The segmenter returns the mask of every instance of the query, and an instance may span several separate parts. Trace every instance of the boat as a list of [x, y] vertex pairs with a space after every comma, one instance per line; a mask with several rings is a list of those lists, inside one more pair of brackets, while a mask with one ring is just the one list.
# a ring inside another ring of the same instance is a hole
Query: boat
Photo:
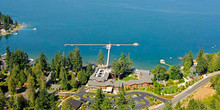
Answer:
[[37, 28], [33, 28], [33, 30], [37, 30]]

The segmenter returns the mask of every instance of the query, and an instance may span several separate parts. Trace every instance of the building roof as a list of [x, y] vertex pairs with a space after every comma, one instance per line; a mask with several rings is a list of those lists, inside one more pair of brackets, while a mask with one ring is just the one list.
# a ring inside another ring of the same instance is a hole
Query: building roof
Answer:
[[136, 84], [151, 83], [152, 83], [151, 79], [155, 76], [149, 72], [151, 71], [147, 70], [136, 70], [135, 69], [134, 74], [138, 74], [140, 75], [139, 80], [135, 80], [123, 81], [117, 81], [113, 79], [111, 79], [101, 82], [98, 81], [100, 80], [93, 79], [92, 80], [90, 76], [90, 79], [86, 85], [88, 87], [98, 88], [103, 87], [111, 86], [112, 87], [122, 87], [122, 85], [129, 86], [135, 85]]
[[103, 82], [107, 80], [108, 80], [109, 74], [111, 71], [110, 69], [100, 69], [96, 68], [94, 73], [90, 76], [90, 80], [92, 80], [103, 81]]
[[67, 100], [69, 101], [69, 105], [70, 104], [72, 108], [77, 109], [81, 106], [82, 103], [80, 101], [72, 99]]
[[60, 89], [61, 87], [61, 85], [57, 85], [53, 84], [51, 87], [51, 88], [56, 89]]

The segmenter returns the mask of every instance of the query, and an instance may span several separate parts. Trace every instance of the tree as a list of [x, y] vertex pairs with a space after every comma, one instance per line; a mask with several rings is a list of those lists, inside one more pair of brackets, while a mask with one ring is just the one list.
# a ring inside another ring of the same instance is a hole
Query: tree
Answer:
[[55, 102], [53, 96], [53, 94], [49, 95], [46, 89], [40, 89], [40, 90], [37, 97], [35, 101], [35, 105], [34, 109], [37, 110], [44, 110], [53, 109], [51, 108], [55, 109], [57, 108], [53, 106], [55, 106]]
[[80, 53], [80, 51], [78, 47], [76, 47], [73, 52], [70, 52], [69, 54], [69, 58], [71, 65], [73, 71], [76, 72], [80, 71], [82, 67], [82, 59]]
[[172, 104], [171, 100], [167, 100], [169, 101], [166, 101], [165, 106], [163, 109], [164, 110], [172, 110]]
[[93, 64], [89, 63], [86, 70], [86, 75], [88, 79], [91, 75], [92, 75], [94, 71], [92, 67], [92, 65]]
[[135, 109], [135, 104], [132, 98], [129, 102], [130, 108], [133, 110]]
[[100, 89], [102, 88], [98, 89], [94, 98], [93, 97], [93, 102], [95, 102], [91, 104], [90, 109], [93, 110], [101, 110], [101, 106], [104, 100], [105, 96], [103, 93], [102, 89]]
[[85, 84], [87, 83], [87, 78], [85, 72], [85, 70], [81, 69], [83, 70], [80, 70], [77, 74], [77, 78], [83, 86]]
[[113, 61], [112, 67], [115, 77], [117, 77], [119, 73], [119, 69], [117, 60], [115, 58]]
[[182, 103], [178, 102], [175, 107], [176, 110], [181, 110], [181, 104]]
[[46, 79], [44, 73], [41, 72], [40, 80], [39, 85], [40, 83], [40, 89], [45, 89], [46, 87]]
[[51, 68], [53, 71], [54, 69], [56, 73], [54, 74], [55, 76], [54, 75], [55, 80], [57, 78], [59, 78], [60, 68], [61, 68], [62, 56], [60, 51], [59, 50], [52, 60]]
[[100, 50], [97, 58], [97, 61], [99, 65], [103, 65], [104, 63], [104, 59], [102, 50]]
[[69, 102], [69, 99], [65, 101], [64, 102], [62, 105], [62, 106], [61, 110], [72, 110], [72, 108]]
[[40, 67], [43, 72], [48, 70], [49, 68], [49, 64], [48, 64], [46, 56], [41, 52], [39, 57], [36, 59], [36, 63], [39, 63], [40, 65]]
[[12, 96], [15, 92], [16, 94], [16, 84], [13, 76], [9, 76], [7, 79], [8, 88], [10, 92], [10, 93]]
[[127, 101], [125, 97], [125, 92], [123, 86], [119, 89], [118, 98], [116, 100], [117, 109], [121, 110], [122, 108], [122, 110], [127, 108], [123, 105], [126, 103], [127, 103]]
[[102, 110], [111, 110], [113, 108], [112, 103], [109, 99], [110, 98], [105, 97], [103, 102], [100, 107], [101, 109]]
[[202, 47], [199, 51], [198, 55], [197, 56], [197, 60], [196, 58], [197, 62], [200, 58], [202, 58], [204, 53]]
[[7, 31], [8, 30], [7, 25], [6, 23], [3, 23], [3, 29]]
[[30, 100], [30, 104], [29, 104], [31, 107], [34, 106], [35, 100], [35, 84], [34, 77], [30, 75], [29, 74], [27, 81], [27, 85], [28, 83], [27, 87], [27, 91], [28, 99]]
[[173, 65], [169, 67], [168, 73], [170, 78], [174, 80], [179, 79], [181, 79], [183, 75], [180, 70], [180, 66], [177, 66]]
[[71, 84], [70, 84], [73, 88], [77, 88], [78, 86], [75, 75], [76, 74], [72, 73], [71, 82]]
[[128, 53], [128, 58], [127, 56], [128, 62], [128, 70], [132, 70], [133, 66], [132, 58], [131, 60], [130, 57], [130, 53]]
[[6, 97], [5, 97], [3, 92], [1, 88], [0, 89], [0, 110], [3, 110], [5, 106], [6, 102], [4, 101], [6, 101]]
[[183, 70], [185, 71], [183, 72], [189, 73], [189, 71], [193, 64], [193, 57], [192, 52], [191, 50], [188, 54], [183, 57], [182, 63], [184, 66]]
[[156, 68], [155, 66], [153, 70], [151, 70], [152, 74], [154, 74], [154, 77], [159, 80], [168, 80], [169, 78], [168, 74], [166, 74], [166, 70], [167, 71], [165, 67], [160, 65], [157, 65]]
[[201, 75], [205, 73], [207, 70], [208, 65], [205, 59], [201, 57], [200, 59], [199, 57], [198, 63], [196, 67], [197, 72]]
[[17, 21], [15, 21], [15, 26], [18, 26]]
[[189, 102], [187, 109], [188, 110], [207, 110], [207, 109], [206, 105], [202, 102], [198, 100], [191, 99]]
[[21, 95], [23, 94], [15, 94], [11, 96], [9, 100], [10, 100], [10, 104], [11, 108], [15, 108], [15, 109], [19, 110], [24, 108], [26, 104], [26, 102], [23, 96]]

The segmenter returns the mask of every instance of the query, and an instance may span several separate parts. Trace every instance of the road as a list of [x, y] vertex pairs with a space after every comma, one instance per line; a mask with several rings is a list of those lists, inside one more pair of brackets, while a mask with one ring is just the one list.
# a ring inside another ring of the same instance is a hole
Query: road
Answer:
[[[145, 96], [148, 96], [156, 98], [162, 101], [162, 102], [166, 102], [168, 100], [148, 93], [142, 92], [130, 92], [125, 95], [127, 95], [136, 94], [134, 93], [141, 94], [136, 97], [132, 99], [135, 101], [136, 100], [140, 101], [140, 100], [144, 99], [145, 101], [145, 103], [140, 103], [136, 104], [136, 107], [134, 108], [139, 109], [140, 109], [150, 105], [150, 101], [149, 101], [146, 99], [145, 98]], [[76, 93], [56, 93], [59, 95], [77, 95], [81, 98], [80, 99], [87, 101], [92, 102], [92, 98], [90, 97], [83, 97], [84, 94], [90, 94], [94, 95], [94, 93], [86, 92], [84, 87], [83, 87]], [[117, 97], [117, 95], [114, 95], [114, 97]], [[111, 96], [105, 96], [108, 97], [113, 97]], [[113, 103], [114, 105], [114, 102]]]
[[[179, 94], [177, 95], [171, 100], [173, 104], [174, 105], [180, 101], [184, 100], [186, 98], [191, 94], [201, 87], [208, 83], [209, 82], [211, 77], [220, 74], [220, 71], [216, 72], [213, 73], [207, 75], [209, 76], [207, 76], [201, 80], [197, 82], [191, 86], [189, 87], [185, 90]], [[162, 109], [165, 105], [166, 104], [161, 104], [156, 107], [152, 109], [149, 110], [162, 110]]]

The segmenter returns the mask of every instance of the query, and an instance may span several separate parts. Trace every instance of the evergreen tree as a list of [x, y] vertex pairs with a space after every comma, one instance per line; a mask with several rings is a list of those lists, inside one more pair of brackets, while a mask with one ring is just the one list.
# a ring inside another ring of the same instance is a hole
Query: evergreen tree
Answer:
[[170, 78], [174, 80], [179, 79], [181, 79], [183, 75], [182, 74], [180, 70], [180, 66], [177, 66], [173, 65], [169, 67], [168, 73]]
[[27, 85], [28, 83], [27, 87], [27, 91], [28, 99], [30, 100], [30, 104], [29, 104], [31, 107], [34, 106], [35, 100], [35, 84], [34, 77], [30, 75], [29, 74], [27, 81]]
[[219, 71], [220, 69], [220, 51], [217, 55], [215, 61], [216, 59], [214, 67], [215, 71]]
[[55, 74], [52, 74], [56, 76], [52, 76], [56, 79], [57, 78], [59, 78], [60, 68], [61, 68], [62, 56], [60, 51], [59, 50], [52, 60], [51, 69], [54, 70], [55, 70]]
[[86, 70], [86, 75], [88, 79], [91, 75], [92, 75], [94, 71], [92, 67], [92, 65], [93, 64], [89, 63]]
[[182, 103], [178, 102], [175, 107], [176, 110], [181, 110], [181, 104]]
[[133, 110], [135, 109], [135, 104], [132, 98], [129, 102], [130, 108]]
[[199, 57], [198, 63], [196, 67], [197, 72], [201, 75], [205, 73], [207, 70], [208, 65], [206, 61], [202, 56], [200, 59]]
[[104, 63], [104, 59], [102, 50], [100, 50], [98, 56], [97, 61], [99, 65], [103, 65]]
[[131, 59], [130, 58], [130, 53], [129, 53], [127, 58], [128, 60], [128, 70], [132, 70], [133, 66], [133, 63]]
[[68, 89], [67, 76], [67, 75], [66, 71], [64, 67], [61, 67], [60, 77], [61, 79], [61, 87], [66, 90], [67, 89]]
[[93, 110], [101, 110], [101, 106], [104, 100], [105, 96], [103, 93], [102, 89], [100, 89], [102, 88], [98, 89], [94, 98], [93, 97], [93, 102], [95, 102], [91, 104], [90, 109]]
[[155, 66], [153, 70], [151, 70], [152, 74], [154, 74], [154, 77], [159, 80], [168, 80], [169, 79], [169, 75], [165, 72], [167, 71], [165, 67], [160, 65], [157, 65], [156, 68]]
[[197, 56], [197, 57], [196, 61], [197, 59], [197, 63], [199, 59], [202, 58], [204, 53], [202, 47], [199, 51], [199, 52]]
[[16, 110], [21, 110], [25, 107], [26, 103], [26, 102], [23, 96], [21, 95], [23, 94], [15, 94], [11, 96], [9, 100], [10, 100], [10, 104], [11, 108], [18, 109]]
[[76, 78], [74, 73], [72, 73], [71, 80], [71, 84], [70, 84], [73, 88], [77, 88], [78, 84], [77, 83]]
[[85, 70], [81, 69], [83, 70], [80, 70], [77, 74], [77, 78], [83, 86], [85, 84], [87, 83], [87, 78], [85, 72]]
[[61, 110], [73, 110], [69, 102], [69, 99], [65, 101], [64, 102], [62, 105], [62, 106]]
[[115, 77], [119, 75], [119, 70], [118, 63], [116, 59], [114, 59], [113, 62], [112, 67]]
[[193, 64], [193, 58], [192, 51], [191, 51], [186, 55], [184, 56], [182, 62], [184, 66], [183, 70], [185, 71], [183, 72], [189, 73], [189, 71]]
[[8, 30], [7, 25], [6, 23], [3, 23], [3, 29], [7, 31]]
[[41, 52], [39, 57], [36, 59], [36, 63], [39, 63], [40, 65], [41, 70], [44, 72], [45, 71], [46, 72], [49, 68], [49, 64], [48, 64], [46, 56]]
[[0, 89], [0, 110], [3, 110], [5, 106], [6, 102], [4, 101], [6, 101], [6, 97], [5, 97], [3, 92], [1, 88]]
[[[40, 90], [37, 97], [35, 101], [35, 105], [34, 109], [37, 110], [47, 110], [53, 108], [52, 106], [53, 106], [55, 102], [53, 101], [55, 100], [51, 100], [51, 97], [53, 97], [49, 95], [47, 91], [48, 90], [42, 89], [40, 89]], [[52, 93], [51, 95], [53, 95]]]
[[74, 53], [70, 52], [69, 55], [70, 62], [72, 66], [71, 66], [74, 72], [77, 72], [81, 70], [82, 66], [82, 59], [80, 53], [80, 51], [78, 47], [76, 47], [73, 52]]
[[15, 26], [18, 26], [17, 21], [15, 21]]
[[111, 110], [113, 108], [112, 103], [109, 99], [110, 98], [105, 97], [103, 101], [103, 102], [100, 107], [101, 109], [102, 110]]
[[212, 109], [216, 109], [216, 99], [212, 99], [210, 106]]
[[126, 109], [124, 106], [125, 103], [127, 103], [127, 101], [125, 97], [125, 92], [123, 86], [119, 89], [118, 97], [116, 101], [117, 108], [120, 109]]
[[44, 73], [41, 73], [40, 80], [39, 85], [40, 83], [40, 88], [43, 89], [47, 88], [46, 87], [46, 79]]
[[166, 101], [165, 106], [163, 109], [164, 110], [172, 110], [172, 103], [169, 99], [169, 101]]
[[10, 93], [12, 96], [15, 92], [16, 94], [16, 84], [13, 76], [9, 76], [7, 79], [8, 88], [10, 92]]

